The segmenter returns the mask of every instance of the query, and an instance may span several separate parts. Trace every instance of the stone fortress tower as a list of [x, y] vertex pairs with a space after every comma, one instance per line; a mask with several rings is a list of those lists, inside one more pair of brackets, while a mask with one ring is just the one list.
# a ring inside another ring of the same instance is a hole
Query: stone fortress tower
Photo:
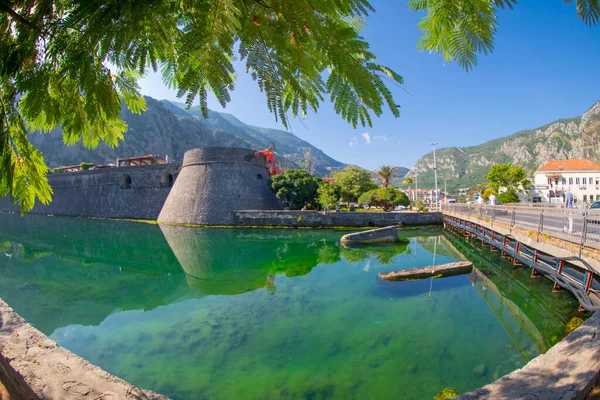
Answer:
[[255, 156], [255, 151], [249, 149], [225, 147], [205, 147], [190, 150], [185, 153], [181, 170], [158, 217], [158, 223], [175, 224], [223, 225], [234, 225], [233, 210], [281, 210], [282, 206], [278, 198], [273, 194], [268, 186], [269, 172], [265, 158]]

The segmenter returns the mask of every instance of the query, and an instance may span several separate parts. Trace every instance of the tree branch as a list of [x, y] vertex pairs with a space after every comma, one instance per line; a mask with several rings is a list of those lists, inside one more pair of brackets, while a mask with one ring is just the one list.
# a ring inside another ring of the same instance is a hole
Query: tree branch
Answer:
[[0, 2], [0, 10], [3, 11], [7, 12], [11, 17], [22, 24], [39, 33], [41, 33], [41, 29], [36, 25], [31, 22], [19, 14], [3, 2]]

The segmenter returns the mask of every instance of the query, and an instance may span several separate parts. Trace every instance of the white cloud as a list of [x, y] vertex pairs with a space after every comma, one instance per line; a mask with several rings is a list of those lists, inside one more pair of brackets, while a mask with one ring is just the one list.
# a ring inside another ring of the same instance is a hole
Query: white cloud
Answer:
[[388, 137], [384, 135], [380, 135], [382, 136], [373, 136], [373, 140], [378, 140], [387, 141], [388, 139]]
[[371, 138], [369, 133], [367, 132], [366, 132], [361, 135], [366, 142], [367, 144], [371, 144]]
[[352, 147], [357, 144], [358, 140], [356, 136], [352, 137], [349, 143], [349, 146]]

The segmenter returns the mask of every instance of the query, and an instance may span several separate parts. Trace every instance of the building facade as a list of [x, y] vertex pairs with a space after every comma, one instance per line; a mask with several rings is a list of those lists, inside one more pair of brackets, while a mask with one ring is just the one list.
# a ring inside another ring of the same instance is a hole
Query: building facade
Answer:
[[553, 160], [549, 162], [536, 171], [534, 180], [534, 184], [530, 192], [533, 202], [550, 203], [560, 203], [564, 202], [564, 196], [570, 190], [576, 203], [588, 204], [595, 201], [600, 200], [600, 165], [588, 160], [582, 159], [577, 160]]

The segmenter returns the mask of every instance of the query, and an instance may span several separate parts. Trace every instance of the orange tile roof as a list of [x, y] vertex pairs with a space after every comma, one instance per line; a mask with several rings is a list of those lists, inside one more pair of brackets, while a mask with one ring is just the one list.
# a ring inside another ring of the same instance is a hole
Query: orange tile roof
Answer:
[[579, 159], [577, 160], [553, 160], [548, 163], [539, 169], [538, 171], [563, 171], [596, 170], [600, 170], [600, 165], [588, 160], [584, 159]]

